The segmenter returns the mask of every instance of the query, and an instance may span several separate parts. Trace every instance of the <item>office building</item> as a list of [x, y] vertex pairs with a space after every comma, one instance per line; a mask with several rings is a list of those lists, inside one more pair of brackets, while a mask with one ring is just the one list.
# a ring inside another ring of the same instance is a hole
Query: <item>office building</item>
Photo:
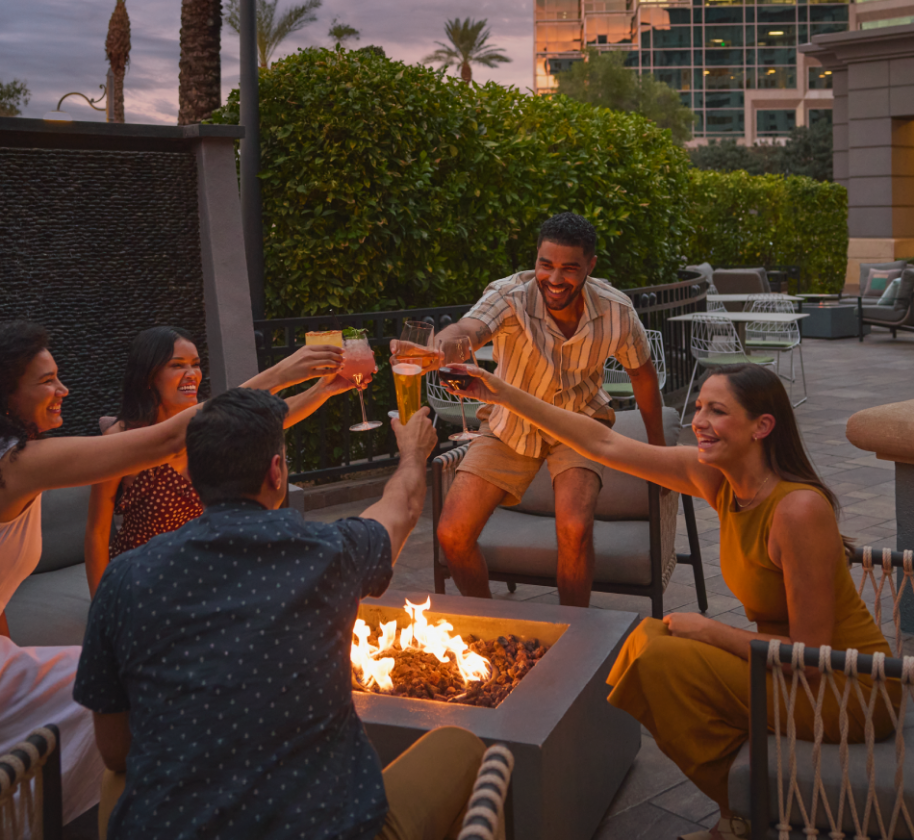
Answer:
[[634, 72], [651, 73], [676, 90], [697, 116], [693, 144], [728, 136], [747, 143], [786, 136], [795, 125], [812, 125], [819, 120], [831, 120], [832, 72], [796, 49], [815, 35], [914, 22], [914, 0], [866, 0], [862, 2], [736, 2], [732, 0], [681, 0], [653, 2], [642, 0], [534, 0], [535, 52], [535, 91], [542, 95], [557, 90], [556, 74], [585, 59], [587, 49], [625, 51], [627, 64]]

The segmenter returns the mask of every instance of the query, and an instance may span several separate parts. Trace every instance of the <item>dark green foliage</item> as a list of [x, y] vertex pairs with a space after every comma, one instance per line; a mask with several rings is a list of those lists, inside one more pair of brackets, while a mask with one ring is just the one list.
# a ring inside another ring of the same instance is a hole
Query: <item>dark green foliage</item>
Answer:
[[[308, 49], [280, 61], [260, 74], [263, 200], [268, 314], [272, 317], [363, 311], [463, 303], [475, 300], [490, 281], [533, 265], [538, 226], [553, 213], [568, 209], [588, 217], [598, 231], [598, 274], [623, 288], [673, 281], [686, 234], [689, 160], [664, 131], [641, 116], [609, 111], [564, 98], [540, 99], [494, 84], [468, 85], [425, 68], [390, 61], [372, 52]], [[238, 123], [238, 95], [235, 91], [213, 121]]]
[[683, 105], [678, 93], [649, 73], [641, 74], [624, 65], [625, 53], [615, 51], [603, 53], [590, 49], [586, 60], [574, 63], [570, 70], [557, 74], [558, 92], [576, 100], [605, 108], [640, 114], [655, 122], [659, 127], [670, 130], [674, 141], [681, 144], [690, 139], [695, 116], [689, 108]]
[[7, 83], [0, 82], [0, 116], [7, 117], [15, 117], [21, 113], [21, 108], [28, 105], [31, 94], [25, 81], [15, 79]]
[[738, 145], [735, 139], [710, 140], [708, 145], [694, 148], [689, 152], [693, 165], [700, 169], [727, 172], [743, 170], [751, 174], [779, 174], [802, 175], [821, 181], [831, 181], [833, 176], [832, 159], [832, 126], [823, 120], [810, 128], [800, 126], [792, 130], [785, 145], [766, 143], [749, 147]]
[[711, 262], [714, 266], [796, 264], [801, 266], [803, 278], [810, 292], [838, 292], [843, 287], [847, 262], [847, 190], [842, 186], [829, 182], [818, 182], [808, 177], [771, 175], [753, 176], [742, 170], [727, 173], [693, 170], [690, 215], [694, 230], [685, 250], [688, 263]]

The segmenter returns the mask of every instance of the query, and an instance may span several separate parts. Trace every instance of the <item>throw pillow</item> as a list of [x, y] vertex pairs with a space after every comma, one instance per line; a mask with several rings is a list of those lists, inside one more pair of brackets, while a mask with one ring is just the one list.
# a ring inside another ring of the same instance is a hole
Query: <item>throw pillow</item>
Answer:
[[890, 306], [894, 305], [900, 287], [901, 281], [900, 276], [891, 281], [888, 287], [879, 299], [877, 305], [882, 306]]
[[882, 271], [897, 270], [903, 270], [906, 265], [906, 260], [897, 260], [893, 262], [877, 263], [860, 263], [859, 285], [861, 292], [866, 288], [869, 271], [873, 269]]
[[873, 268], [869, 270], [866, 286], [862, 293], [862, 297], [872, 297], [881, 296], [886, 290], [892, 281], [901, 276], [901, 269], [891, 270]]

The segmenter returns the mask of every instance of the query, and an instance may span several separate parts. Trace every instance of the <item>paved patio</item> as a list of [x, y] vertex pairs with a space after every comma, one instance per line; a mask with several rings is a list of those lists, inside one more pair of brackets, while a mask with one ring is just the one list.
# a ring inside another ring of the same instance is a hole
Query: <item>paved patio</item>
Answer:
[[[844, 435], [846, 421], [854, 412], [872, 406], [914, 398], [914, 336], [903, 334], [893, 341], [887, 332], [876, 331], [861, 344], [855, 338], [837, 341], [809, 340], [803, 343], [810, 399], [796, 411], [802, 433], [816, 467], [838, 495], [843, 507], [841, 530], [860, 544], [895, 548], [894, 466], [852, 446]], [[715, 804], [697, 790], [658, 748], [646, 731], [640, 754], [593, 839], [658, 840], [713, 825], [719, 816]], [[734, 597], [721, 577], [719, 534], [716, 514], [704, 501], [695, 500], [709, 602], [708, 615], [733, 626], [754, 629], [738, 600]], [[429, 495], [422, 518], [398, 561], [392, 584], [393, 588], [433, 592], [431, 503]], [[664, 603], [667, 611], [698, 611], [691, 567], [677, 568], [666, 591]], [[592, 608], [629, 610], [649, 614], [649, 600], [638, 597], [593, 593]], [[520, 585], [512, 596], [502, 584], [493, 584], [495, 597], [559, 603], [555, 589]], [[360, 514], [372, 500], [313, 511], [307, 517], [324, 521]], [[680, 515], [678, 549], [687, 550], [684, 523]], [[681, 432], [680, 443], [694, 443], [690, 428]], [[890, 622], [883, 627], [891, 642], [895, 628]], [[906, 652], [914, 653], [914, 640], [906, 640]], [[448, 592], [457, 592], [450, 582]]]

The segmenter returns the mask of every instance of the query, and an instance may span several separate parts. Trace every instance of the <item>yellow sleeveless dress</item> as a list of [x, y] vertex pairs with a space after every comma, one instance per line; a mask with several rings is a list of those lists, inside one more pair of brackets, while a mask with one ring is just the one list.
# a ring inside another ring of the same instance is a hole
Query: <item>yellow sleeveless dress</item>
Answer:
[[[724, 815], [729, 814], [727, 780], [731, 763], [749, 735], [749, 661], [700, 641], [673, 637], [661, 620], [645, 619], [627, 639], [606, 681], [613, 687], [608, 702], [637, 718], [653, 735], [659, 748], [704, 792], [719, 804]], [[781, 481], [757, 508], [737, 513], [731, 488], [726, 479], [717, 494], [716, 507], [720, 519], [721, 571], [727, 585], [744, 606], [748, 618], [757, 623], [758, 633], [789, 636], [789, 618], [783, 572], [769, 559], [768, 540], [776, 507], [790, 492], [815, 489], [805, 484]], [[854, 648], [863, 653], [882, 652], [891, 656], [890, 648], [858, 593], [843, 555], [835, 557], [835, 625], [831, 645], [836, 650]], [[825, 741], [835, 743], [840, 740], [838, 704], [829, 690], [823, 709]], [[796, 703], [797, 736], [803, 740], [813, 740], [814, 711], [804, 698]], [[849, 707], [851, 741], [864, 741], [864, 715], [855, 697]], [[876, 721], [876, 738], [886, 737], [894, 730], [884, 704], [878, 703]], [[769, 675], [769, 728], [773, 728], [772, 683]], [[837, 676], [839, 688], [843, 685], [843, 673]]]

